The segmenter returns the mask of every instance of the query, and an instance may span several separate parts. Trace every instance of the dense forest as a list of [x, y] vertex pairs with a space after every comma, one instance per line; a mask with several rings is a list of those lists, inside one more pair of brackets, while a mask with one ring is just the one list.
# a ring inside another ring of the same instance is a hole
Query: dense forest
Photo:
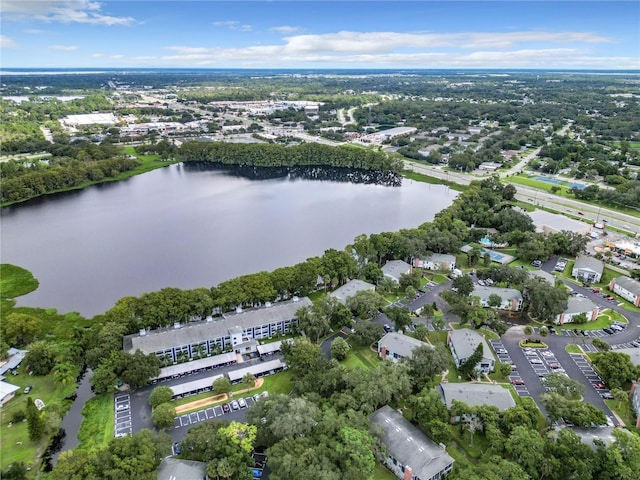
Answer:
[[179, 153], [184, 162], [207, 162], [245, 166], [277, 167], [290, 166], [323, 166], [369, 170], [399, 172], [402, 167], [402, 162], [385, 153], [354, 147], [345, 146], [335, 147], [312, 143], [306, 143], [290, 146], [286, 146], [275, 144], [242, 144], [222, 142], [186, 142], [180, 148]]

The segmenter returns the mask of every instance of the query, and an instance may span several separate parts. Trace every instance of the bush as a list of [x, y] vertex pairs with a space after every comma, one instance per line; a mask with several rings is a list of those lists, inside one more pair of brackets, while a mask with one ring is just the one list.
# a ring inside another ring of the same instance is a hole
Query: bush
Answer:
[[13, 423], [17, 423], [22, 422], [25, 418], [26, 420], [26, 412], [23, 410], [18, 410], [11, 413], [11, 422]]

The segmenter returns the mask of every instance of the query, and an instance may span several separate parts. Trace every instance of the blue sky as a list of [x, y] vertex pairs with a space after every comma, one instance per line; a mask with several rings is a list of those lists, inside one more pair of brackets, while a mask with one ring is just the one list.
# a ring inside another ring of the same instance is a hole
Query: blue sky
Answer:
[[640, 2], [576, 1], [499, 2], [371, 1], [183, 1], [1, 0], [0, 67], [65, 68], [142, 67], [241, 68], [567, 68], [584, 69], [640, 69]]

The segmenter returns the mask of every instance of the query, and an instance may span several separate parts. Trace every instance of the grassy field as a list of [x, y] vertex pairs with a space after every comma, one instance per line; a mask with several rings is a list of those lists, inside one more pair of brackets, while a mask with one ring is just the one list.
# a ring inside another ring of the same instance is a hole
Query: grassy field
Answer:
[[566, 346], [565, 349], [568, 353], [571, 353], [582, 354], [583, 352], [579, 346], [575, 344], [570, 344]]
[[0, 300], [10, 299], [30, 293], [38, 288], [39, 283], [29, 271], [20, 267], [10, 264], [0, 264]]
[[327, 296], [327, 292], [325, 291], [316, 291], [308, 295], [309, 299], [314, 303], [315, 303]]
[[87, 401], [82, 411], [82, 414], [84, 418], [78, 433], [78, 437], [81, 441], [80, 448], [88, 450], [94, 450], [99, 449], [107, 445], [110, 440], [114, 438], [114, 398], [113, 394], [102, 394]]
[[613, 411], [615, 412], [629, 430], [640, 434], [640, 429], [635, 428], [635, 418], [632, 408], [631, 402], [627, 400], [627, 401], [621, 404], [615, 400], [604, 400], [605, 404]]
[[609, 327], [613, 321], [612, 318], [620, 318], [621, 320], [625, 318], [618, 314], [619, 317], [610, 314], [612, 313], [614, 314], [618, 312], [607, 311], [608, 313], [604, 313], [599, 316], [596, 320], [581, 324], [568, 323], [566, 324], [557, 326], [556, 328], [567, 330], [599, 330], [603, 328]]
[[457, 184], [453, 182], [448, 181], [438, 178], [432, 177], [409, 170], [402, 170], [401, 173], [402, 176], [408, 179], [420, 182], [439, 185], [445, 185], [454, 190], [459, 191], [464, 191], [466, 188], [466, 186]]
[[370, 480], [397, 480], [397, 477], [389, 470], [384, 466], [377, 463], [373, 475]]
[[344, 361], [341, 362], [344, 366], [350, 369], [360, 368], [367, 369], [375, 368], [380, 360], [375, 352], [368, 347], [352, 346], [352, 347]]

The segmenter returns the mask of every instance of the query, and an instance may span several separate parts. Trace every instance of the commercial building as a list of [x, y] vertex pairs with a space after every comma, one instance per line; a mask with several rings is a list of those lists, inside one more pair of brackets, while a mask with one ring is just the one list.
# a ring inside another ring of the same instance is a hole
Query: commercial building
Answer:
[[92, 113], [90, 114], [84, 114], [68, 115], [60, 120], [64, 127], [65, 126], [75, 128], [79, 126], [98, 125], [114, 125], [119, 122], [113, 113]]
[[631, 303], [636, 307], [640, 307], [640, 282], [634, 279], [628, 277], [622, 276], [611, 280], [609, 287], [612, 291]]
[[413, 267], [421, 268], [425, 268], [429, 270], [454, 270], [456, 267], [456, 258], [454, 255], [446, 254], [441, 254], [435, 253], [424, 259], [414, 258], [413, 263]]
[[572, 272], [573, 277], [582, 281], [585, 283], [598, 283], [601, 279], [604, 268], [603, 262], [593, 257], [585, 255], [579, 255], [576, 259]]
[[183, 325], [179, 322], [175, 323], [173, 328], [151, 331], [141, 330], [139, 334], [126, 335], [122, 343], [126, 352], [133, 353], [138, 350], [146, 354], [155, 354], [160, 357], [170, 358], [175, 362], [180, 358], [191, 359], [195, 356], [212, 355], [220, 351], [233, 351], [238, 354], [256, 352], [258, 339], [268, 338], [280, 333], [287, 334], [298, 321], [296, 315], [298, 309], [313, 305], [307, 297], [300, 298], [294, 297], [292, 301], [280, 302], [272, 306], [266, 306], [245, 311], [238, 309], [237, 313], [223, 315], [221, 319], [215, 320], [209, 316], [206, 321], [192, 322]]
[[488, 373], [494, 370], [495, 362], [490, 349], [484, 337], [478, 333], [469, 329], [463, 328], [461, 329], [453, 330], [449, 332], [447, 341], [453, 356], [456, 366], [459, 367], [473, 354], [479, 344], [482, 344], [483, 352], [483, 356], [477, 367], [484, 373]]
[[389, 360], [396, 362], [403, 358], [410, 358], [414, 349], [422, 346], [433, 347], [429, 344], [403, 334], [399, 332], [391, 332], [388, 333], [378, 341], [378, 353], [380, 358]]
[[535, 210], [532, 212], [527, 213], [532, 219], [538, 233], [542, 233], [548, 235], [555, 233], [559, 233], [563, 231], [568, 231], [584, 235], [587, 235], [591, 229], [591, 226], [585, 223], [569, 218], [565, 216], [548, 212], [541, 210]]
[[383, 276], [390, 278], [396, 282], [399, 283], [402, 276], [408, 274], [412, 272], [412, 266], [409, 264], [401, 260], [392, 260], [387, 262], [382, 268]]
[[358, 279], [355, 279], [348, 282], [334, 291], [328, 295], [335, 298], [339, 301], [344, 304], [350, 297], [354, 296], [357, 292], [364, 291], [375, 291], [375, 285], [366, 282]]
[[452, 471], [454, 459], [448, 455], [443, 444], [438, 445], [431, 440], [419, 429], [413, 425], [400, 414], [387, 405], [377, 410], [371, 415], [370, 419], [379, 433], [382, 442], [386, 447], [387, 456], [384, 461], [385, 465], [399, 478], [405, 480], [441, 480]]
[[596, 319], [599, 313], [598, 307], [590, 299], [586, 298], [571, 296], [568, 300], [568, 304], [567, 309], [556, 317], [555, 322], [557, 324], [563, 324], [573, 322], [573, 318], [581, 314], [585, 314], [588, 322]]
[[484, 405], [494, 406], [503, 411], [516, 406], [515, 400], [513, 398], [510, 391], [500, 385], [496, 385], [484, 383], [443, 383], [437, 386], [443, 402], [450, 410], [454, 400], [462, 402], [472, 407]]
[[515, 289], [482, 286], [476, 285], [471, 295], [474, 296], [479, 296], [482, 307], [490, 307], [489, 303], [491, 295], [496, 295], [500, 297], [501, 301], [500, 305], [493, 307], [501, 310], [518, 311], [522, 308], [523, 298], [521, 292]]

